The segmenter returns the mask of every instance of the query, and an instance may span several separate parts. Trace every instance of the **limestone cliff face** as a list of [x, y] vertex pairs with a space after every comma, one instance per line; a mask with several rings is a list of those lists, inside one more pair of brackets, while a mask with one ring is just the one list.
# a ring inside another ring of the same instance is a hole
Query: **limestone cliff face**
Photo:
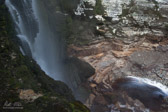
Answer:
[[126, 0], [118, 1], [114, 0], [108, 1], [104, 0], [103, 3], [108, 16], [112, 17], [112, 21], [119, 22], [119, 24], [118, 25], [114, 25], [113, 28], [114, 30], [116, 27], [116, 32], [118, 28], [119, 29], [122, 30], [123, 34], [130, 37], [130, 36], [147, 34], [151, 34], [163, 36], [165, 32], [163, 29], [164, 29], [166, 24], [167, 24], [167, 11], [168, 9], [167, 2], [163, 0], [154, 0], [150, 1], [146, 0]]
[[[98, 24], [96, 28], [100, 34], [104, 34], [106, 38], [115, 38], [116, 36], [121, 38], [124, 39], [124, 37], [133, 37], [139, 35], [143, 35], [147, 34], [152, 35], [162, 36], [166, 35], [167, 30], [167, 15], [168, 5], [167, 1], [161, 0], [119, 0], [97, 0], [97, 2], [94, 0], [83, 0], [79, 6], [81, 7], [76, 9], [77, 14], [75, 14], [80, 16], [81, 15], [91, 19], [90, 20], [90, 21], [96, 18], [105, 24]], [[100, 10], [102, 10], [101, 6], [99, 4], [95, 4], [99, 2], [100, 1], [102, 5], [104, 8], [104, 13], [97, 15]], [[93, 4], [94, 2], [94, 5], [87, 5], [88, 2], [88, 4]], [[90, 11], [90, 13], [89, 14], [86, 12]], [[107, 21], [109, 22], [105, 22], [105, 20]], [[97, 10], [99, 11], [95, 11], [96, 10]]]

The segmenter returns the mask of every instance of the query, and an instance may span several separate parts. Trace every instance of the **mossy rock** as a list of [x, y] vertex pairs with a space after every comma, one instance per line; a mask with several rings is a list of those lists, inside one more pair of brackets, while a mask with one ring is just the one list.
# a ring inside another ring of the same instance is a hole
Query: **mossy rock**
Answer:
[[104, 8], [102, 4], [102, 0], [96, 0], [96, 4], [94, 8], [94, 12], [96, 16], [96, 14], [100, 15], [104, 15], [104, 11], [105, 13]]

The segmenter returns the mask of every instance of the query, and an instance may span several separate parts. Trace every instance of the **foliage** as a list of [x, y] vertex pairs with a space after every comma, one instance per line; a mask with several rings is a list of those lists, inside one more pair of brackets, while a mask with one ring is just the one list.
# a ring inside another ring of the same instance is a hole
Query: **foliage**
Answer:
[[74, 9], [76, 9], [77, 4], [81, 1], [78, 0], [58, 0], [60, 8], [61, 8], [61, 11], [65, 12], [71, 15], [73, 15], [74, 11]]
[[100, 15], [104, 15], [104, 8], [102, 4], [102, 0], [96, 0], [96, 4], [94, 8], [94, 13]]
[[165, 36], [168, 37], [168, 24], [165, 24]]

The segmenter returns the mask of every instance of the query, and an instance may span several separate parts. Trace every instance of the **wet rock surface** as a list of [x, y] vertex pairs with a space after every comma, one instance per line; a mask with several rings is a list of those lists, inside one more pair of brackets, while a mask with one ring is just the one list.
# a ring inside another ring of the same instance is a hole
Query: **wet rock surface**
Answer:
[[159, 111], [163, 109], [163, 108], [166, 109], [168, 108], [161, 106], [164, 104], [168, 105], [167, 104], [167, 103], [165, 99], [167, 99], [168, 94], [161, 89], [153, 85], [147, 83], [139, 78], [129, 77], [125, 77], [127, 78], [122, 78], [115, 80], [116, 81], [112, 84], [112, 88], [113, 87], [115, 91], [123, 91], [127, 93], [128, 95], [134, 99], [137, 99], [143, 103], [146, 107], [156, 111]]
[[[167, 45], [168, 45], [167, 31], [168, 18], [167, 14], [168, 10], [168, 2], [165, 0], [102, 0], [102, 4], [105, 9], [105, 14], [101, 15], [94, 12], [96, 5], [95, 0], [84, 0], [82, 5], [83, 9], [82, 16], [87, 25], [80, 25], [83, 26], [87, 26], [89, 30], [89, 33], [85, 32], [80, 34], [75, 34], [78, 40], [82, 42], [87, 39], [87, 43], [81, 44], [71, 43], [68, 47], [68, 52], [69, 56], [79, 57], [78, 58], [87, 62], [95, 68], [95, 73], [93, 76], [89, 77], [87, 83], [85, 83], [91, 91], [91, 92], [85, 104], [94, 112], [167, 112], [167, 103], [162, 103], [162, 98], [158, 97], [163, 95], [162, 92], [156, 92], [155, 102], [151, 99], [153, 99], [152, 93], [153, 91], [157, 90], [152, 87], [152, 92], [148, 92], [151, 87], [145, 86], [146, 82], [143, 86], [137, 82], [137, 84], [135, 80], [135, 86], [129, 88], [126, 86], [122, 87], [118, 90], [115, 89], [113, 85], [115, 81], [123, 77], [132, 76], [150, 79], [155, 85], [157, 81], [166, 86], [168, 85], [168, 72], [167, 74], [168, 66], [168, 49]], [[94, 9], [89, 11], [93, 13], [85, 13], [88, 7]], [[148, 97], [146, 94], [146, 92], [152, 95]], [[85, 2], [90, 3], [90, 5], [85, 5]], [[135, 91], [138, 94], [133, 95]], [[79, 29], [74, 31], [79, 32]], [[91, 25], [88, 23], [95, 23]], [[127, 83], [128, 79], [124, 84]], [[141, 86], [144, 87], [142, 90]], [[77, 15], [81, 17], [81, 15]], [[149, 105], [146, 103], [147, 101]]]
[[[108, 112], [112, 111], [117, 112], [131, 112], [135, 111], [140, 112], [149, 112], [147, 111], [154, 112], [159, 110], [156, 109], [152, 109], [145, 105], [145, 103], [136, 98], [133, 98], [130, 94], [123, 92], [116, 91], [112, 86], [112, 84], [116, 79], [121, 78], [127, 76], [135, 76], [139, 77], [146, 78], [159, 82], [167, 86], [167, 60], [168, 55], [167, 48], [167, 43], [166, 38], [154, 42], [150, 38], [152, 37], [144, 35], [143, 37], [138, 37], [137, 36], [138, 40], [135, 39], [130, 41], [128, 37], [126, 40], [116, 39], [103, 39], [92, 42], [88, 45], [84, 46], [75, 46], [73, 45], [69, 46], [69, 55], [77, 57], [80, 59], [84, 60], [92, 65], [96, 69], [96, 73], [88, 79], [89, 85], [92, 92], [86, 102], [86, 105], [94, 112]], [[160, 110], [158, 112], [166, 112], [166, 109]], [[141, 95], [144, 92], [141, 91], [137, 93]], [[155, 103], [157, 106], [159, 99]], [[136, 90], [131, 88], [130, 90]], [[160, 38], [159, 36], [155, 38]], [[145, 97], [142, 95], [143, 99]], [[163, 106], [166, 107], [167, 104]]]
[[[119, 96], [115, 96], [120, 93], [116, 92], [116, 94], [114, 88], [110, 85], [118, 78], [128, 76], [136, 76], [150, 79], [161, 83], [165, 85], [167, 85], [167, 52], [163, 51], [166, 47], [166, 45], [162, 45], [154, 43], [155, 44], [151, 43], [148, 39], [141, 39], [143, 40], [136, 43], [136, 42], [129, 45], [125, 44], [118, 40], [109, 41], [105, 40], [80, 49], [80, 54], [78, 51], [75, 55], [75, 53], [72, 54], [79, 57], [79, 58], [84, 60], [91, 64], [96, 70], [96, 73], [91, 77], [87, 80], [90, 82], [90, 89], [91, 87], [93, 93], [90, 96], [86, 102], [86, 105], [92, 109], [94, 109], [92, 111], [98, 112], [98, 110], [103, 112], [108, 110], [107, 105], [113, 104], [114, 106], [111, 107], [112, 110], [121, 111], [121, 110], [125, 111], [129, 110], [130, 112], [134, 111], [127, 108], [131, 108], [137, 108], [137, 111], [140, 111], [145, 112], [149, 110], [141, 101], [134, 99], [133, 99], [126, 95], [123, 99], [127, 102], [129, 102], [124, 98], [131, 99], [132, 99], [131, 102], [140, 102], [137, 107], [134, 103], [126, 103], [124, 108], [119, 99], [116, 99], [116, 97], [120, 97], [124, 94], [122, 93], [121, 92]], [[105, 97], [112, 97], [111, 102], [109, 103], [107, 98]], [[117, 102], [118, 100], [118, 103], [115, 102], [115, 98]], [[162, 49], [162, 50], [157, 50], [159, 49], [157, 48]], [[99, 99], [99, 96], [101, 100], [97, 100]], [[140, 94], [143, 92], [139, 92]], [[164, 112], [164, 110], [160, 110], [162, 111]], [[155, 108], [154, 111], [156, 111]], [[120, 106], [115, 106], [118, 105]]]

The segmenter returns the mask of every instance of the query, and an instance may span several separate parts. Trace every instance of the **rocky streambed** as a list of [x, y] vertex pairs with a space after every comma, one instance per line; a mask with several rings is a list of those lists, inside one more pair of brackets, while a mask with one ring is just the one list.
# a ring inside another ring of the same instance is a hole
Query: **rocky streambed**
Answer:
[[[132, 112], [133, 110], [128, 108], [130, 107], [134, 107], [136, 102], [132, 98], [130, 102], [125, 99], [129, 99], [131, 98], [126, 95], [125, 97], [125, 93], [114, 93], [116, 92], [112, 86], [116, 79], [125, 77], [130, 76], [134, 76], [138, 77], [151, 79], [151, 80], [159, 82], [167, 86], [168, 84], [168, 78], [167, 67], [168, 49], [167, 42], [163, 39], [165, 41], [155, 43], [151, 42], [150, 38], [144, 37], [139, 40], [140, 41], [134, 42], [130, 44], [125, 44], [122, 40], [116, 39], [111, 39], [103, 40], [91, 43], [90, 45], [80, 47], [72, 46], [69, 47], [70, 55], [79, 57], [80, 59], [85, 61], [89, 63], [96, 69], [96, 73], [91, 77], [88, 80], [90, 88], [92, 92], [90, 96], [86, 102], [86, 106], [87, 105], [95, 111], [98, 112], [102, 112], [112, 107], [107, 108], [109, 105], [114, 104], [114, 106], [118, 105], [116, 108], [119, 110], [123, 109], [122, 105], [119, 105], [118, 106], [119, 100], [115, 101], [116, 99], [124, 96], [123, 100], [126, 100], [124, 104], [126, 106], [123, 108], [127, 109]], [[137, 108], [142, 110], [144, 111], [146, 110], [145, 106], [142, 106], [143, 104], [139, 102]], [[144, 91], [138, 91], [138, 94], [142, 94], [140, 93]], [[111, 100], [109, 98], [110, 96]]]

